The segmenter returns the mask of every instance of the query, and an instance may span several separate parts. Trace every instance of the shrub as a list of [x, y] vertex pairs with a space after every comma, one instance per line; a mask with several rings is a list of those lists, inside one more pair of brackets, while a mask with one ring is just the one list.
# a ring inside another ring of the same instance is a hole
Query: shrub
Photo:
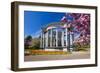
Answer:
[[84, 45], [74, 44], [73, 47], [74, 47], [74, 51], [85, 51], [89, 50], [90, 46], [89, 44]]

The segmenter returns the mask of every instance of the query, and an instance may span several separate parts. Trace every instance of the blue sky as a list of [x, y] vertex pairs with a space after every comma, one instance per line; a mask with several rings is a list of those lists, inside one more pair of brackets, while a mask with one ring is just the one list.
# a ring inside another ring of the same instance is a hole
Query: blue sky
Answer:
[[30, 36], [35, 37], [39, 35], [41, 30], [41, 27], [47, 25], [48, 23], [55, 22], [59, 22], [61, 19], [65, 14], [65, 13], [51, 12], [46, 12], [32, 11], [24, 11], [24, 36], [32, 35]]

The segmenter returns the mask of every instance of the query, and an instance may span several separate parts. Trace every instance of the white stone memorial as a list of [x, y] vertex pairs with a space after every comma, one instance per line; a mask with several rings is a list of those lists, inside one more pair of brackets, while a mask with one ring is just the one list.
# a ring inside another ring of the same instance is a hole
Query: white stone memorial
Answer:
[[[68, 31], [67, 26], [68, 24], [64, 22], [53, 22], [55, 23], [51, 23], [44, 27], [42, 29], [40, 40], [40, 48], [43, 48], [45, 50], [53, 51], [57, 50], [55, 51], [61, 50], [66, 51], [71, 50], [72, 52], [73, 48], [74, 47], [69, 47], [72, 45], [73, 45], [74, 38], [73, 40], [74, 36], [73, 37], [74, 33], [70, 32], [72, 33], [68, 34], [68, 32], [67, 29]], [[68, 35], [70, 36], [68, 39]]]

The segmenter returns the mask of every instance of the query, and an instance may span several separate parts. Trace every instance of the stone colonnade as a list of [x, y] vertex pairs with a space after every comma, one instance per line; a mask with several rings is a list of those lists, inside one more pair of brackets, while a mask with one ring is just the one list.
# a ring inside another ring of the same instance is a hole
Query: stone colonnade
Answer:
[[[62, 48], [66, 48], [66, 50], [71, 51], [74, 48], [70, 47], [70, 45], [73, 45], [73, 40], [75, 39], [73, 37], [75, 36], [73, 34], [72, 32], [69, 32], [67, 31], [67, 28], [64, 28], [62, 31], [60, 31], [60, 33], [61, 35], [58, 35], [59, 34], [59, 31], [57, 30], [57, 28], [52, 28], [46, 31], [46, 32], [44, 32], [42, 31], [42, 33], [41, 33], [41, 38], [40, 38], [40, 47], [44, 49], [49, 49], [49, 48], [59, 48], [60, 47], [61, 48], [62, 47]], [[60, 46], [58, 45], [58, 41], [60, 39], [60, 42], [61, 43]], [[55, 29], [55, 31], [52, 30]], [[58, 37], [61, 36], [60, 38]], [[54, 34], [56, 34], [54, 35]], [[55, 33], [54, 32], [55, 32]]]

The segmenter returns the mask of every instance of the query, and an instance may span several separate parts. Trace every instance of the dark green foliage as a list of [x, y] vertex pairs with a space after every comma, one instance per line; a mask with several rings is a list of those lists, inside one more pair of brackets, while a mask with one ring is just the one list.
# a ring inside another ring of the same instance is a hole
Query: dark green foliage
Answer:
[[81, 45], [77, 44], [75, 45], [73, 45], [74, 51], [88, 51], [90, 49], [90, 45], [89, 44], [85, 45]]
[[24, 39], [24, 43], [25, 49], [28, 49], [32, 47], [32, 36], [28, 35], [30, 36], [28, 36]]

